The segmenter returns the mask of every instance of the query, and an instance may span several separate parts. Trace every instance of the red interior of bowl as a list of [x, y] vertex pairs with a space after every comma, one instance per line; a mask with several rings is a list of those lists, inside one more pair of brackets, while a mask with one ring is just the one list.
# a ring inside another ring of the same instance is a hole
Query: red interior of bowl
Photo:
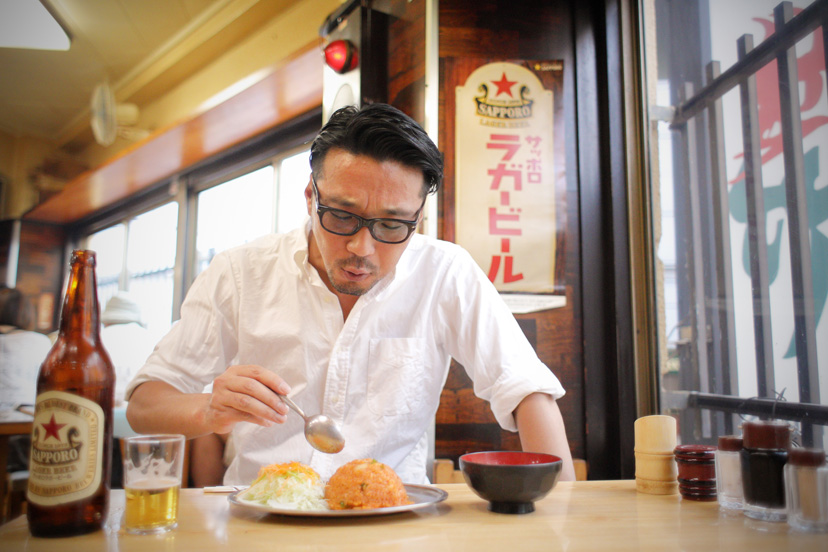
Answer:
[[484, 452], [470, 453], [463, 456], [464, 462], [487, 465], [515, 465], [546, 464], [561, 461], [559, 457], [550, 454], [529, 452], [511, 451], [494, 451], [492, 452]]

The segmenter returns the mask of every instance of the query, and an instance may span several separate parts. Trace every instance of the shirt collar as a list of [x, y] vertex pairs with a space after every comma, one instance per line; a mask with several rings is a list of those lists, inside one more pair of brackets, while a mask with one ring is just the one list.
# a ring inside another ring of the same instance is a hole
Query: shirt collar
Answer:
[[313, 267], [309, 263], [309, 237], [311, 225], [311, 221], [308, 217], [302, 226], [290, 232], [294, 235], [294, 247], [292, 252], [294, 261], [299, 273], [306, 276], [310, 276], [310, 271]]

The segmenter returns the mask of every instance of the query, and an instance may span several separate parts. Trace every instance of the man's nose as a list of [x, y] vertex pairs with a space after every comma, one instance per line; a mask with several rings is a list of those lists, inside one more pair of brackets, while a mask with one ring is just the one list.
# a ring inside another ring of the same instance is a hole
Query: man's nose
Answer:
[[349, 238], [347, 245], [348, 252], [360, 257], [365, 257], [374, 253], [375, 249], [375, 241], [368, 228], [367, 227], [363, 227]]

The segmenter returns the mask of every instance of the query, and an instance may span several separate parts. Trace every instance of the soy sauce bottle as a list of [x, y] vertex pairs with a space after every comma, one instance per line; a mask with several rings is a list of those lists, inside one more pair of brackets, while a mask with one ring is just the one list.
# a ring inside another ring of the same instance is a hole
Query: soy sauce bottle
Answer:
[[791, 429], [787, 423], [776, 421], [756, 421], [743, 423], [743, 447], [740, 454], [744, 501], [743, 506], [744, 516], [764, 521], [785, 521], [787, 517], [784, 480], [784, 467], [788, 458], [788, 450], [791, 444]]
[[115, 374], [111, 360], [100, 339], [100, 312], [96, 289], [95, 256], [94, 251], [74, 250], [71, 257], [70, 276], [63, 305], [57, 340], [42, 364], [38, 377], [30, 459], [27, 516], [31, 534], [35, 536], [58, 537], [87, 533], [101, 528], [108, 513], [112, 450], [113, 410]]

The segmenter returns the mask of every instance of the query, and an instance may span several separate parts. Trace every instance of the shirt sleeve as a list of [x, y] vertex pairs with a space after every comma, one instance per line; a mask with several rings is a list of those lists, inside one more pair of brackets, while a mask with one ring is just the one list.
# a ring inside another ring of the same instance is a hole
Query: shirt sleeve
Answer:
[[495, 418], [503, 429], [516, 432], [517, 428], [513, 413], [522, 400], [530, 394], [538, 392], [548, 394], [557, 400], [565, 394], [565, 390], [556, 376], [538, 357], [519, 325], [494, 286], [465, 250], [460, 249], [444, 281], [442, 293], [444, 297], [442, 314], [445, 334], [451, 336], [448, 348], [452, 357], [462, 365], [472, 380], [475, 395], [489, 402]]
[[185, 393], [199, 393], [230, 365], [238, 350], [237, 320], [239, 298], [236, 274], [229, 255], [219, 254], [211, 262], [207, 269], [198, 276], [191, 287], [181, 307], [181, 317], [162, 340], [129, 384], [125, 392], [127, 400], [138, 385], [148, 381], [162, 381]]

